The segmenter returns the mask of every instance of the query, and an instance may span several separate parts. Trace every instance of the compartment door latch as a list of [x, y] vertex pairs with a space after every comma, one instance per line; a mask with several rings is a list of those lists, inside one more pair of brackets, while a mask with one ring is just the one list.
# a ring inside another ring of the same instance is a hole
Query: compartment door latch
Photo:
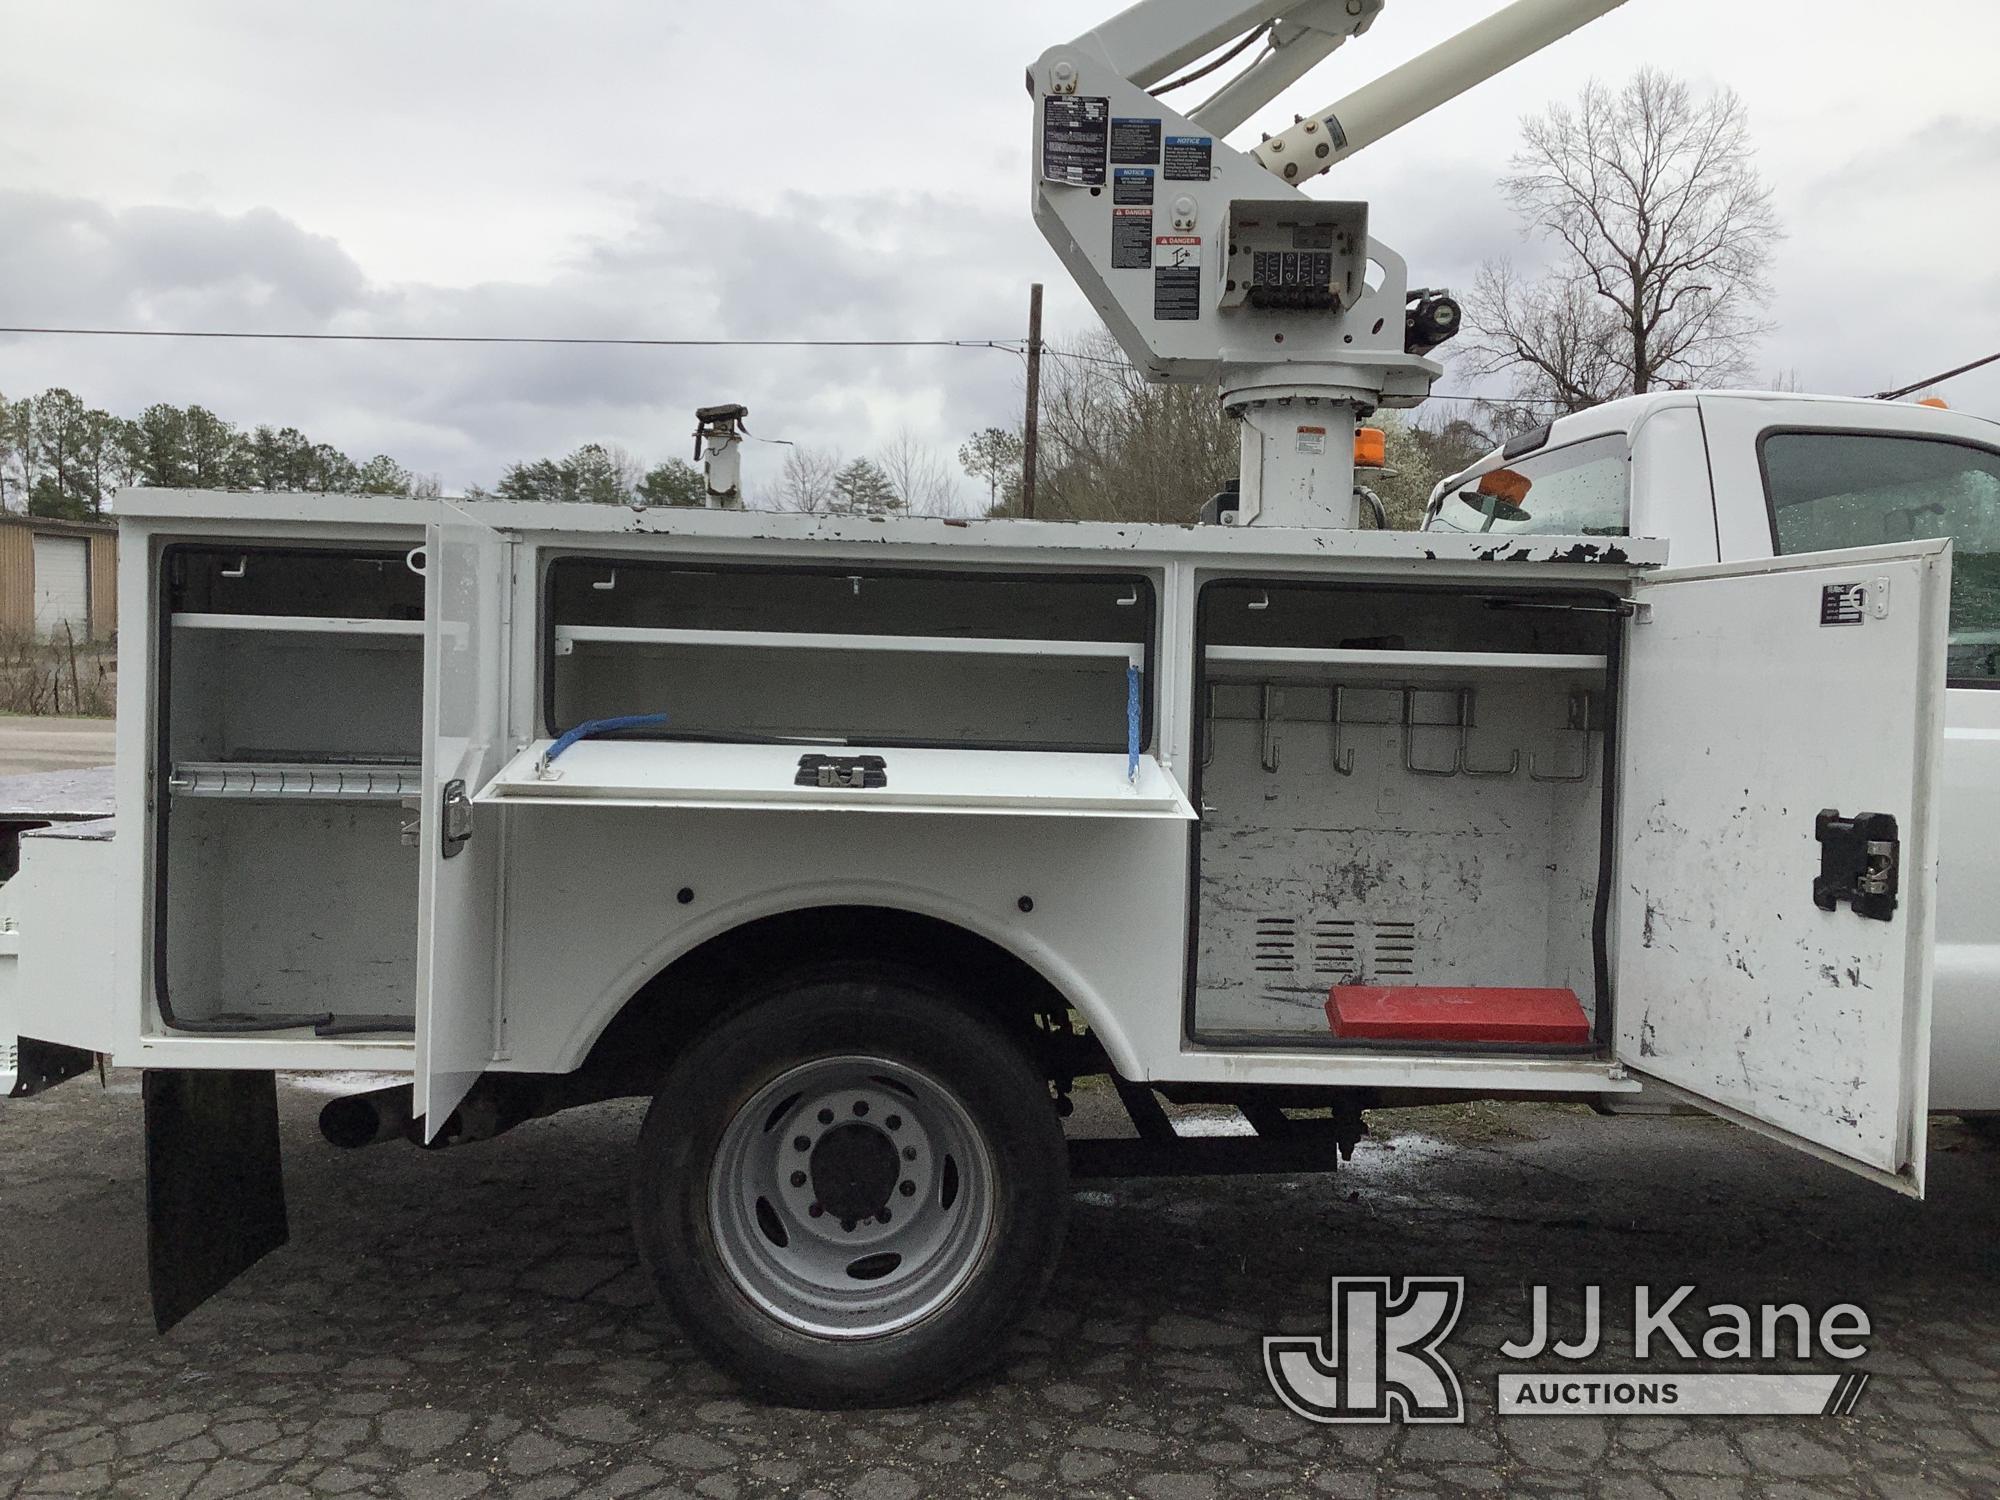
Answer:
[[1815, 836], [1821, 847], [1821, 871], [1813, 883], [1813, 901], [1821, 910], [1832, 911], [1845, 899], [1857, 916], [1889, 922], [1898, 904], [1900, 844], [1896, 819], [1888, 814], [1861, 814], [1849, 817], [1829, 808], [1817, 814]]
[[441, 856], [447, 859], [457, 855], [471, 838], [473, 816], [472, 805], [464, 779], [454, 779], [445, 785], [441, 799]]
[[885, 758], [876, 755], [834, 756], [819, 753], [801, 754], [795, 780], [795, 785], [812, 787], [854, 789], [882, 788], [888, 785]]

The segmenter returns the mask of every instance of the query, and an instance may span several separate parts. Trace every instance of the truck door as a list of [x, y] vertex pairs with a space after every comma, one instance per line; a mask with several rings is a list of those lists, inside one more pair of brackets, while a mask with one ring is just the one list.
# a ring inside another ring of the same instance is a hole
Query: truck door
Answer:
[[1936, 787], [1942, 730], [1942, 670], [1950, 564], [1948, 544], [1934, 541], [1664, 572], [1639, 585], [1626, 655], [1614, 929], [1615, 1055], [1634, 1072], [1719, 1114], [1917, 1197], [1922, 1195], [1928, 1074]]
[[418, 827], [421, 842], [414, 1112], [423, 1117], [426, 1140], [434, 1137], [493, 1057], [497, 1032], [499, 857], [497, 815], [474, 820], [472, 800], [505, 758], [503, 695], [512, 544], [487, 526], [456, 518], [427, 528], [423, 772]]

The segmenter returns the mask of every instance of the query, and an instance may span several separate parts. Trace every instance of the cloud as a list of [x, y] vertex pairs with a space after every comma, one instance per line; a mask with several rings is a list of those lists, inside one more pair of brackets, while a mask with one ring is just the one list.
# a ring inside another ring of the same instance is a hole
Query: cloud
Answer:
[[[659, 192], [638, 203], [623, 231], [583, 243], [546, 282], [375, 285], [337, 243], [264, 208], [236, 214], [194, 209], [117, 209], [51, 194], [0, 195], [0, 216], [17, 229], [0, 244], [0, 323], [314, 332], [745, 339], [879, 340], [1004, 337], [1021, 316], [1006, 246], [1031, 230], [935, 194], [827, 198], [787, 193], [762, 210]], [[453, 487], [493, 481], [504, 463], [606, 439], [653, 459], [690, 449], [693, 407], [727, 399], [750, 404], [752, 431], [855, 452], [878, 447], [904, 428], [950, 453], [972, 428], [1011, 419], [1020, 364], [1006, 353], [898, 348], [684, 348], [227, 342], [0, 338], [0, 388], [20, 393], [66, 383], [91, 402], [129, 413], [152, 401], [203, 402], [242, 424], [289, 424], [356, 452], [386, 451]], [[752, 483], [772, 479], [782, 454], [771, 449], [751, 454]]]

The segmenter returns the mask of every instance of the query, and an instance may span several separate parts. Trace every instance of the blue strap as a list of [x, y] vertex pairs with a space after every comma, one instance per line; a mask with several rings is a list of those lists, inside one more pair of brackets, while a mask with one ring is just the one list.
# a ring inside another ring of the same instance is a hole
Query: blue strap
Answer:
[[1136, 785], [1141, 747], [1142, 701], [1141, 692], [1141, 668], [1128, 663], [1127, 730], [1128, 780]]
[[667, 714], [644, 714], [610, 717], [586, 721], [570, 729], [554, 741], [540, 762], [540, 767], [545, 768], [570, 747], [585, 739], [626, 730], [654, 727], [668, 723]]

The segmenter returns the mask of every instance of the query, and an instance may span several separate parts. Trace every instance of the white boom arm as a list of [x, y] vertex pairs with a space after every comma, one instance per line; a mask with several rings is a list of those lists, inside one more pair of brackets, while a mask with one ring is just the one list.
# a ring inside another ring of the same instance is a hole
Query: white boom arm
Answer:
[[[1131, 359], [1157, 381], [1218, 382], [1225, 408], [1244, 423], [1238, 524], [1356, 525], [1351, 438], [1360, 413], [1421, 402], [1442, 369], [1425, 356], [1457, 331], [1458, 306], [1442, 293], [1409, 294], [1404, 261], [1370, 234], [1366, 203], [1311, 200], [1294, 186], [1622, 3], [1618, 0], [1520, 0], [1247, 153], [1220, 139], [1375, 21], [1386, 0], [1143, 0], [1071, 43], [1050, 49], [1028, 71], [1037, 105], [1035, 211], [1038, 225]], [[1245, 37], [1265, 46], [1242, 71], [1185, 115], [1147, 91]]]
[[1364, 33], [1380, 11], [1385, 0], [1367, 0], [1352, 6], [1345, 0], [1321, 0], [1289, 9], [1271, 25], [1265, 53], [1189, 115], [1192, 120], [1219, 135], [1227, 135], [1337, 50], [1350, 37]]
[[[1269, 170], [1290, 182], [1319, 173], [1457, 97], [1460, 93], [1540, 51], [1621, 4], [1625, 0], [1519, 0], [1352, 93], [1314, 117], [1324, 130], [1310, 133], [1304, 120], [1257, 146], [1250, 154]], [[1334, 147], [1324, 159], [1313, 155], [1317, 143], [1330, 138]]]

